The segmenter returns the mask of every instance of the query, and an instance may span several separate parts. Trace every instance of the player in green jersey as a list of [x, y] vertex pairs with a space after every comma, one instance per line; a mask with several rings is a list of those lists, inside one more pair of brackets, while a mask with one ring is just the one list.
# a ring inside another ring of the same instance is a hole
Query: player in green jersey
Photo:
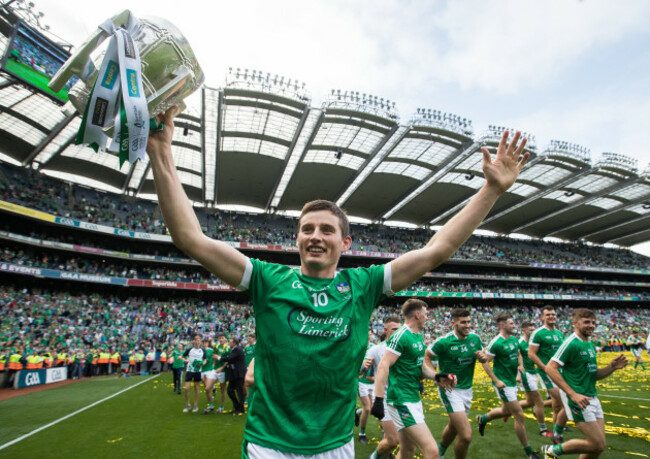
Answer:
[[179, 345], [176, 343], [171, 353], [172, 365], [173, 378], [174, 390], [177, 394], [181, 394], [181, 382], [183, 370], [185, 363], [182, 357], [182, 353], [179, 349]]
[[498, 199], [514, 182], [530, 155], [524, 152], [526, 141], [518, 131], [509, 142], [510, 132], [504, 131], [494, 160], [487, 148], [482, 147], [485, 184], [458, 214], [451, 218], [424, 247], [404, 254], [384, 265], [336, 271], [342, 253], [351, 247], [347, 215], [335, 204], [324, 200], [313, 201], [305, 205], [298, 220], [296, 243], [300, 260], [298, 268], [251, 259], [225, 242], [213, 240], [204, 235], [177, 173], [172, 153], [174, 107], [157, 119], [164, 122], [164, 129], [150, 134], [147, 147], [159, 202], [165, 223], [176, 246], [200, 263], [222, 281], [248, 293], [253, 306], [259, 340], [256, 346], [255, 387], [250, 403], [242, 450], [242, 456], [252, 458], [284, 457], [288, 454], [321, 455], [329, 457], [354, 457], [353, 424], [358, 369], [361, 365], [367, 343], [367, 331], [373, 309], [388, 296], [407, 287], [450, 257], [482, 221]]
[[[493, 419], [511, 415], [514, 419], [514, 430], [524, 449], [526, 456], [530, 459], [540, 459], [533, 450], [528, 441], [523, 410], [517, 399], [517, 370], [522, 362], [519, 350], [519, 340], [514, 336], [515, 324], [509, 313], [501, 313], [494, 317], [500, 333], [486, 347], [487, 361], [482, 364], [484, 369], [492, 381], [498, 397], [501, 401], [501, 407], [492, 410], [485, 414], [476, 416], [480, 435], [484, 435], [486, 425]], [[493, 364], [492, 368], [489, 364], [490, 360]]]
[[543, 325], [534, 331], [530, 338], [528, 354], [533, 363], [539, 367], [539, 375], [547, 390], [551, 397], [553, 413], [553, 439], [555, 443], [559, 443], [563, 441], [563, 433], [567, 418], [562, 405], [559, 390], [552, 381], [546, 372], [546, 365], [550, 360], [564, 340], [564, 335], [560, 331], [556, 329], [557, 317], [553, 306], [547, 305], [542, 308], [542, 315], [541, 317]]
[[218, 342], [214, 349], [213, 359], [218, 362], [218, 368], [215, 370], [216, 374], [216, 380], [219, 384], [221, 397], [220, 401], [220, 405], [217, 411], [219, 413], [223, 413], [227, 388], [226, 375], [224, 369], [227, 364], [219, 363], [218, 360], [222, 357], [226, 357], [230, 352], [230, 347], [226, 337], [223, 333], [217, 336]]
[[[405, 318], [405, 324], [389, 338], [387, 346], [378, 368], [375, 383], [375, 400], [371, 411], [379, 420], [384, 417], [384, 409], [383, 400], [386, 395], [388, 411], [398, 431], [401, 459], [409, 459], [414, 457], [415, 449], [419, 449], [424, 459], [438, 458], [438, 448], [434, 438], [424, 420], [424, 415], [419, 390], [419, 383], [422, 376], [435, 380], [436, 373], [428, 367], [423, 365], [425, 348], [422, 333], [427, 317], [427, 303], [418, 299], [408, 299], [402, 307], [402, 313]], [[455, 381], [454, 376], [438, 376], [440, 387], [451, 387]], [[388, 380], [388, 392], [384, 392]]]
[[427, 350], [428, 357], [432, 359], [438, 358], [439, 370], [442, 374], [453, 374], [456, 378], [456, 384], [450, 388], [438, 388], [439, 396], [449, 416], [449, 421], [442, 433], [441, 440], [438, 444], [442, 457], [450, 445], [456, 440], [454, 448], [455, 458], [465, 459], [472, 437], [472, 430], [467, 416], [469, 412], [473, 396], [472, 390], [475, 364], [477, 360], [486, 362], [487, 356], [482, 350], [483, 346], [479, 337], [471, 331], [471, 321], [469, 309], [456, 308], [451, 311], [451, 316], [453, 331], [437, 339]]
[[[357, 409], [355, 413], [355, 424], [359, 426], [359, 442], [361, 443], [368, 444], [368, 442], [365, 430], [367, 425], [368, 416], [369, 416], [373, 401], [375, 376], [374, 368], [370, 365], [362, 365], [359, 374], [358, 392], [362, 407], [361, 409]], [[369, 344], [367, 350], [368, 352], [373, 345], [371, 341], [373, 335], [372, 331], [369, 331]], [[367, 357], [367, 352], [364, 358], [364, 364]]]
[[213, 387], [217, 378], [214, 368], [214, 361], [213, 356], [215, 351], [212, 345], [212, 341], [208, 338], [203, 338], [203, 347], [205, 354], [205, 363], [201, 369], [201, 373], [202, 379], [205, 389], [208, 405], [202, 414], [207, 414], [214, 410], [213, 397], [214, 399]]
[[[520, 402], [522, 409], [533, 407], [533, 412], [539, 424], [539, 434], [548, 438], [552, 437], [551, 433], [548, 429], [545, 421], [544, 412], [546, 402], [542, 400], [539, 390], [538, 379], [538, 370], [528, 355], [529, 343], [530, 337], [535, 328], [532, 322], [528, 321], [524, 321], [521, 325], [522, 336], [519, 340], [519, 348], [522, 364], [518, 369], [521, 382], [525, 392], [526, 400]], [[550, 398], [548, 401], [550, 406]]]
[[[597, 368], [597, 354], [594, 344], [589, 340], [596, 327], [596, 315], [592, 310], [582, 308], [573, 310], [572, 317], [574, 332], [564, 342], [548, 363], [546, 371], [561, 391], [562, 400], [568, 417], [573, 420], [585, 439], [573, 439], [560, 444], [543, 446], [542, 450], [547, 458], [555, 458], [564, 454], [581, 454], [581, 459], [596, 459], [606, 449], [606, 439], [604, 427], [604, 416], [601, 404], [597, 396], [596, 381], [607, 377], [617, 370], [624, 368], [629, 363], [623, 353], [612, 360], [610, 364], [601, 368]], [[562, 366], [562, 373], [558, 370]]]
[[642, 354], [644, 347], [644, 342], [638, 330], [634, 330], [627, 340], [627, 343], [633, 356], [635, 357], [634, 368], [635, 370], [639, 365], [645, 372], [645, 367], [642, 361]]

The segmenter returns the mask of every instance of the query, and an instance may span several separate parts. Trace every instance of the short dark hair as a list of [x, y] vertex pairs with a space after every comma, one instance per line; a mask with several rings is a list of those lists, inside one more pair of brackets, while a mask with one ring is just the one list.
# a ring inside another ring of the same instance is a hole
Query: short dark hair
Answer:
[[572, 319], [574, 322], [582, 318], [585, 318], [596, 319], [596, 315], [594, 311], [590, 309], [584, 308], [578, 308], [573, 310], [572, 315]]
[[300, 229], [300, 223], [304, 215], [313, 212], [324, 210], [329, 211], [339, 218], [340, 228], [342, 232], [342, 237], [347, 237], [350, 233], [350, 229], [349, 220], [345, 212], [334, 202], [326, 200], [314, 200], [305, 204], [302, 209], [298, 221], [298, 232]]
[[235, 344], [235, 345], [239, 345], [240, 343], [240, 342], [239, 338], [233, 336], [231, 339]]
[[495, 317], [495, 321], [498, 326], [501, 323], [505, 322], [512, 317], [509, 313], [503, 312], [498, 314]]
[[390, 315], [386, 317], [383, 322], [384, 324], [393, 323], [399, 323], [401, 322], [399, 318], [400, 317], [398, 317], [394, 315]]
[[542, 314], [545, 311], [551, 311], [555, 312], [555, 308], [553, 306], [549, 305], [545, 305], [542, 309]]
[[521, 327], [522, 329], [530, 327], [535, 325], [530, 321], [524, 321], [521, 323]]
[[221, 338], [222, 337], [227, 338], [225, 334], [224, 333], [220, 333], [217, 337], [217, 338]]
[[415, 312], [422, 309], [427, 307], [427, 303], [419, 299], [411, 298], [404, 303], [402, 307], [402, 313], [405, 318], [411, 318]]
[[452, 320], [470, 316], [470, 313], [468, 309], [462, 308], [453, 308], [451, 312], [451, 316]]

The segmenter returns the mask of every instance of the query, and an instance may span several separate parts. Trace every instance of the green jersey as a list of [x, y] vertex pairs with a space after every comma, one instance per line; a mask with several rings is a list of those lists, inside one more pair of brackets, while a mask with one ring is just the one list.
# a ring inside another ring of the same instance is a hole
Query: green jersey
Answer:
[[178, 349], [174, 349], [171, 354], [171, 358], [173, 358], [172, 368], [183, 368], [184, 366], [184, 362], [182, 359], [182, 355], [183, 355]]
[[483, 346], [479, 337], [475, 334], [471, 333], [463, 340], [459, 339], [453, 331], [439, 338], [428, 348], [433, 355], [438, 357], [440, 372], [456, 374], [457, 380], [456, 388], [465, 389], [471, 388], [473, 384], [474, 371], [476, 360], [475, 352], [481, 350]]
[[597, 374], [597, 354], [594, 344], [590, 341], [584, 341], [578, 337], [576, 333], [572, 333], [563, 343], [552, 358], [555, 361], [562, 367], [562, 376], [568, 385], [575, 391], [580, 394], [590, 397], [595, 397], [597, 394], [596, 388]]
[[245, 441], [268, 448], [290, 453], [313, 455], [343, 446], [353, 437], [355, 401], [358, 385], [358, 374], [368, 342], [368, 327], [373, 308], [390, 294], [391, 265], [341, 270], [332, 278], [316, 278], [304, 275], [296, 268], [249, 259], [239, 289], [248, 291], [254, 309], [258, 339], [255, 355], [255, 390], [249, 400], [249, 412], [244, 435]]
[[[219, 357], [224, 357], [228, 356], [230, 352], [230, 348], [228, 344], [224, 344], [224, 345], [217, 344], [214, 349], [213, 354]], [[225, 362], [217, 362], [217, 368], [223, 366]]]
[[388, 391], [386, 400], [390, 403], [397, 403], [401, 404], [411, 402], [420, 402], [419, 386], [425, 349], [422, 333], [414, 334], [406, 324], [399, 329], [388, 340], [387, 350], [395, 354], [399, 357], [395, 363], [390, 367]]
[[213, 370], [214, 368], [214, 359], [212, 358], [214, 353], [214, 349], [210, 348], [206, 348], [205, 350], [205, 354], [204, 358], [206, 359], [205, 364], [202, 366], [201, 371], [204, 372], [208, 372]]
[[534, 331], [531, 335], [529, 343], [529, 346], [537, 346], [538, 348], [537, 355], [545, 366], [559, 348], [564, 340], [564, 335], [557, 329], [552, 331], [546, 327], [542, 326]]
[[248, 367], [255, 354], [255, 349], [256, 345], [254, 344], [249, 344], [251, 345], [247, 345], [244, 349], [246, 366]]
[[528, 356], [528, 351], [529, 345], [528, 341], [526, 341], [524, 337], [521, 337], [519, 341], [519, 348], [523, 363], [524, 369], [527, 373], [537, 374], [537, 367], [533, 362]]
[[494, 357], [493, 362], [493, 371], [496, 377], [503, 382], [509, 387], [517, 387], [516, 381], [518, 364], [519, 348], [519, 344], [517, 339], [514, 335], [506, 339], [503, 335], [499, 334], [489, 343], [486, 349], [487, 354]]

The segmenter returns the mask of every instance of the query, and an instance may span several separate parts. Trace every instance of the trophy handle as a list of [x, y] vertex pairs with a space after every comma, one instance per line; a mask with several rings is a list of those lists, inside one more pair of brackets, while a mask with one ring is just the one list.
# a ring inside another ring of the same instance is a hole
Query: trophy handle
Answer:
[[[72, 76], [77, 75], [86, 83], [89, 78], [96, 70], [95, 66], [90, 58], [90, 54], [110, 35], [101, 28], [98, 28], [74, 54], [59, 70], [49, 82], [48, 87], [55, 92], [60, 91]], [[131, 14], [130, 10], [125, 10], [109, 20], [117, 27], [122, 27], [127, 25]]]

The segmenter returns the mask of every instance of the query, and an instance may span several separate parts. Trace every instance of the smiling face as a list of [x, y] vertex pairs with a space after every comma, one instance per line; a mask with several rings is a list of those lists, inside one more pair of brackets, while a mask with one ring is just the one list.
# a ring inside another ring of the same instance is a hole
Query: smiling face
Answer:
[[320, 210], [304, 214], [300, 220], [296, 244], [299, 250], [301, 262], [301, 272], [312, 277], [333, 278], [342, 252], [349, 249], [352, 240], [349, 236], [343, 237], [339, 217], [327, 210]]
[[454, 330], [458, 337], [463, 338], [463, 339], [468, 336], [471, 330], [471, 319], [468, 315], [464, 317], [460, 317], [452, 319], [452, 323]]
[[549, 310], [543, 310], [542, 315], [542, 321], [544, 325], [548, 328], [553, 329], [555, 326], [557, 322], [557, 317], [555, 311], [553, 310], [547, 309]]
[[595, 317], [582, 317], [574, 321], [575, 332], [583, 339], [587, 339], [594, 333], [596, 325], [596, 321]]

